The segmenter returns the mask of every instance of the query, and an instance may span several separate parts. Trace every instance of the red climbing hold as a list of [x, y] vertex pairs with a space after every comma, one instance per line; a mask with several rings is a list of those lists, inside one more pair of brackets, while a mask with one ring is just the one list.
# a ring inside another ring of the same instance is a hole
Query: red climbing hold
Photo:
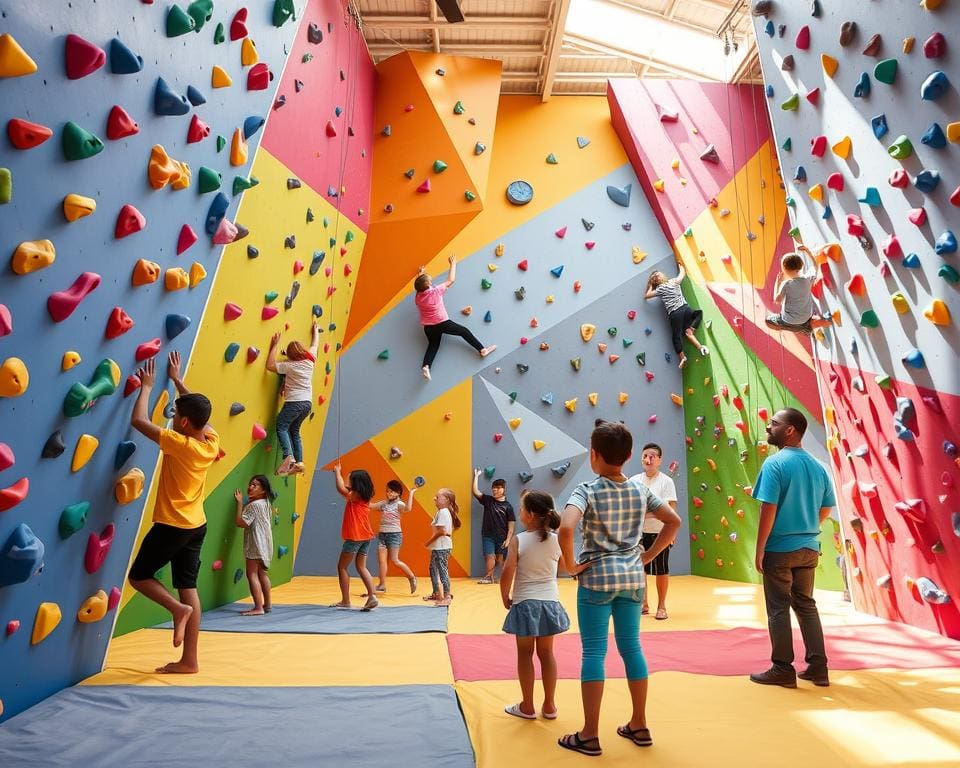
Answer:
[[74, 34], [68, 34], [66, 38], [65, 50], [66, 72], [68, 79], [75, 80], [87, 76], [104, 65], [106, 60], [106, 54], [102, 49], [90, 42]]
[[17, 149], [24, 150], [33, 148], [43, 143], [52, 136], [52, 130], [43, 125], [16, 118], [8, 121], [7, 130], [8, 136], [11, 142]]
[[274, 307], [268, 306], [263, 306], [261, 313], [261, 319], [265, 321], [269, 320], [278, 315], [279, 310]]
[[957, 206], [955, 207], [960, 207], [960, 185], [951, 195], [949, 199], [952, 205]]
[[15, 619], [8, 621], [6, 628], [6, 635], [9, 636], [17, 632], [20, 628], [21, 624], [20, 620]]
[[114, 105], [109, 113], [107, 127], [107, 138], [111, 140], [116, 140], [139, 133], [139, 126], [127, 112], [120, 105]]
[[263, 440], [266, 436], [266, 431], [262, 425], [255, 423], [252, 428], [251, 432], [253, 440]]
[[838, 172], [834, 172], [828, 176], [827, 183], [828, 188], [837, 191], [843, 191], [845, 185], [843, 176]]
[[910, 222], [919, 227], [925, 223], [927, 219], [926, 211], [922, 206], [911, 210], [908, 214], [907, 217]]
[[807, 93], [805, 97], [810, 104], [816, 105], [819, 99], [820, 91], [819, 87], [814, 88]]
[[140, 388], [142, 383], [139, 377], [132, 373], [127, 379], [125, 383], [123, 396], [128, 397], [133, 392]]
[[798, 32], [795, 43], [797, 48], [800, 50], [808, 50], [810, 46], [810, 31], [808, 26], [804, 25]]
[[6, 488], [0, 489], [0, 512], [5, 512], [22, 502], [29, 492], [29, 478], [25, 477], [14, 484]]
[[596, 244], [595, 241], [588, 241], [584, 244], [587, 250], [593, 250]]
[[246, 359], [248, 365], [254, 363], [259, 356], [260, 350], [253, 346], [249, 346], [247, 350]]
[[246, 8], [242, 8], [237, 11], [232, 20], [230, 26], [230, 37], [231, 41], [235, 41], [247, 36], [248, 32], [246, 27], [246, 23], [248, 12]]
[[561, 239], [563, 239], [564, 238], [567, 231], [567, 226], [563, 226], [563, 227], [555, 231], [555, 236]]
[[210, 133], [211, 128], [198, 117], [196, 113], [192, 117], [188, 130], [187, 143], [196, 143], [207, 137]]
[[187, 250], [197, 241], [198, 237], [196, 233], [189, 224], [184, 224], [181, 229], [178, 238], [176, 253], [179, 255]]
[[525, 259], [521, 261], [520, 261], [517, 266], [522, 271], [527, 271], [528, 269], [528, 261], [529, 260]]
[[811, 152], [814, 156], [821, 157], [824, 155], [827, 147], [827, 136], [821, 135], [810, 140], [811, 144]]
[[106, 339], [112, 339], [116, 338], [130, 330], [133, 326], [134, 322], [130, 316], [120, 307], [115, 307], [109, 316], [105, 335]]
[[295, 277], [298, 274], [304, 269], [304, 263], [300, 260], [296, 260], [293, 265], [293, 273]]
[[417, 193], [429, 193], [431, 190], [431, 186], [430, 179], [428, 178], [417, 187]]
[[146, 226], [146, 219], [133, 205], [127, 204], [122, 207], [117, 219], [115, 229], [115, 238], [120, 239], [143, 230]]
[[10, 311], [6, 305], [0, 303], [0, 337], [6, 336], [12, 333], [13, 328], [12, 317]]
[[236, 319], [242, 315], [243, 309], [239, 306], [233, 303], [225, 303], [224, 312], [224, 320], [229, 321]]
[[892, 172], [888, 178], [888, 183], [895, 188], [906, 188], [909, 183], [909, 178], [907, 172], [901, 168]]
[[866, 292], [866, 286], [864, 278], [861, 274], [854, 274], [846, 284], [846, 288], [849, 293], [856, 296], [863, 296]]
[[742, 398], [738, 395], [733, 398], [732, 402], [735, 408], [739, 411], [743, 411], [744, 405]]
[[252, 67], [248, 73], [247, 84], [248, 91], [263, 90], [268, 88], [269, 84], [273, 77], [266, 63], [261, 62]]
[[84, 567], [87, 572], [92, 574], [98, 571], [103, 564], [114, 540], [115, 531], [115, 527], [113, 523], [109, 523], [103, 530], [99, 536], [95, 533], [91, 533], [88, 539], [84, 560]]
[[857, 236], [863, 235], [865, 232], [865, 227], [862, 219], [860, 216], [853, 214], [848, 214], [846, 218], [847, 222], [847, 230], [850, 235]]
[[895, 234], [891, 234], [884, 242], [882, 246], [882, 251], [887, 258], [903, 257], [902, 248], [897, 236]]
[[137, 346], [135, 353], [135, 358], [137, 362], [142, 362], [150, 358], [155, 356], [159, 353], [161, 346], [161, 339], [158, 337]]
[[935, 32], [924, 42], [923, 51], [926, 58], [940, 58], [946, 53], [946, 41], [944, 35], [939, 32]]
[[326, 136], [332, 138], [337, 136], [337, 132], [335, 127], [332, 121], [328, 120], [325, 130]]
[[90, 272], [83, 272], [74, 282], [71, 287], [63, 291], [59, 291], [50, 295], [47, 302], [48, 311], [54, 322], [61, 322], [71, 315], [82, 300], [100, 285], [101, 275]]

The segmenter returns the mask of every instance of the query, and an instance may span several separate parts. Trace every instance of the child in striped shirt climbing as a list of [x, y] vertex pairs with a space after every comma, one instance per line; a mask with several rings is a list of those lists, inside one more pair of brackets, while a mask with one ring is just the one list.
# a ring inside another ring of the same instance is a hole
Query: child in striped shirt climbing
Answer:
[[679, 358], [679, 368], [683, 368], [687, 361], [683, 348], [684, 336], [698, 348], [701, 356], [707, 356], [710, 350], [696, 338], [696, 331], [702, 320], [702, 310], [692, 310], [686, 301], [681, 290], [681, 284], [685, 277], [685, 270], [682, 264], [678, 264], [679, 272], [677, 277], [670, 279], [661, 271], [654, 271], [649, 277], [644, 298], [647, 300], [658, 297], [662, 300], [670, 322], [673, 347]]

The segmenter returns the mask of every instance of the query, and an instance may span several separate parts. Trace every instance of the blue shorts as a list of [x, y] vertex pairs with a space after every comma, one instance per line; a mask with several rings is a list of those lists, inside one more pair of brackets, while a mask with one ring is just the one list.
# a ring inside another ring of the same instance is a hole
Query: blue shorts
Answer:
[[371, 540], [357, 541], [359, 540], [344, 540], [343, 543], [341, 552], [367, 556], [367, 554]]
[[379, 548], [384, 549], [400, 549], [402, 542], [402, 532], [380, 532], [378, 535]]
[[506, 554], [504, 547], [505, 539], [497, 537], [482, 536], [482, 549], [484, 557], [493, 555], [500, 556], [505, 556]]

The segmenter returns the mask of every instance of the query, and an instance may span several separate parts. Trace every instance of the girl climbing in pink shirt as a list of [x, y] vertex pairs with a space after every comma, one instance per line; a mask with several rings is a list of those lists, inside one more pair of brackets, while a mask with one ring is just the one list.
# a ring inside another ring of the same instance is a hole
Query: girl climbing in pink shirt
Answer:
[[456, 270], [456, 255], [449, 255], [450, 270], [447, 281], [434, 287], [431, 277], [426, 272], [422, 266], [414, 283], [416, 293], [415, 300], [420, 316], [420, 322], [428, 340], [428, 344], [423, 360], [422, 374], [428, 381], [431, 377], [430, 368], [433, 363], [441, 342], [443, 334], [447, 334], [461, 337], [477, 350], [481, 357], [485, 357], [496, 349], [496, 345], [484, 347], [469, 329], [449, 319], [443, 300], [443, 294], [455, 282]]

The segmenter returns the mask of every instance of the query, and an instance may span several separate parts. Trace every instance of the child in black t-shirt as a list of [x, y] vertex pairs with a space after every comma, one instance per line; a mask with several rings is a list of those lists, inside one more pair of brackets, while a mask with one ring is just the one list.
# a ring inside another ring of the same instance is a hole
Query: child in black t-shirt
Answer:
[[481, 533], [486, 575], [477, 583], [484, 584], [495, 584], [497, 580], [494, 574], [497, 564], [502, 568], [505, 559], [507, 548], [514, 534], [516, 517], [512, 506], [506, 499], [506, 480], [496, 478], [491, 485], [491, 495], [482, 493], [478, 485], [481, 469], [475, 469], [472, 490], [473, 494], [483, 507], [483, 516]]

